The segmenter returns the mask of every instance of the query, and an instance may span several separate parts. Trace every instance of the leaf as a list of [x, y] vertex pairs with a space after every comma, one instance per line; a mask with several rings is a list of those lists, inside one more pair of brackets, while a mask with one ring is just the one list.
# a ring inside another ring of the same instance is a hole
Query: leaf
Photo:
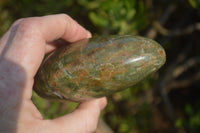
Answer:
[[89, 12], [89, 17], [94, 24], [98, 26], [104, 27], [108, 25], [108, 21], [103, 17], [99, 15], [94, 13], [95, 12], [91, 12], [90, 14]]

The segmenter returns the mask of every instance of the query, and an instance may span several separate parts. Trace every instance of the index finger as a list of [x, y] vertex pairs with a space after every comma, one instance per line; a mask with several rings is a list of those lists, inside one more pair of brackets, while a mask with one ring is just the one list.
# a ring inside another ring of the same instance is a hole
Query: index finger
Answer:
[[72, 18], [65, 14], [61, 14], [57, 15], [51, 15], [37, 18], [39, 19], [38, 24], [38, 26], [42, 34], [44, 39], [48, 42], [54, 41], [55, 40], [61, 38], [69, 42], [73, 42], [81, 39], [90, 37], [91, 36], [89, 32], [81, 26], [74, 20]]

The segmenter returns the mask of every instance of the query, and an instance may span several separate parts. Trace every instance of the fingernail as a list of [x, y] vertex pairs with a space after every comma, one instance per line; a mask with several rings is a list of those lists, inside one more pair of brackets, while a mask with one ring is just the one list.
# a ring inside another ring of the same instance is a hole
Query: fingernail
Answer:
[[107, 103], [107, 99], [104, 97], [99, 99], [99, 103], [98, 104], [101, 110], [102, 110], [106, 107]]
[[91, 38], [92, 36], [90, 32], [88, 30], [87, 33], [86, 38]]

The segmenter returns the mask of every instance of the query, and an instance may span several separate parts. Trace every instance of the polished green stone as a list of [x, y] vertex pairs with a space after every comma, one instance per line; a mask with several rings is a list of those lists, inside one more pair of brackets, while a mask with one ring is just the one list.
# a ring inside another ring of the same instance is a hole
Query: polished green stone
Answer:
[[125, 35], [123, 36], [93, 37], [95, 38], [81, 40], [72, 44], [63, 47], [56, 51], [47, 58], [41, 66], [35, 78], [34, 89], [40, 96], [50, 99], [80, 101], [87, 100], [93, 98], [105, 96], [112, 94], [115, 92], [122, 90], [134, 85], [143, 79], [148, 75], [153, 72], [159, 69], [165, 62], [166, 58], [164, 49], [156, 42], [150, 39], [142, 37]]

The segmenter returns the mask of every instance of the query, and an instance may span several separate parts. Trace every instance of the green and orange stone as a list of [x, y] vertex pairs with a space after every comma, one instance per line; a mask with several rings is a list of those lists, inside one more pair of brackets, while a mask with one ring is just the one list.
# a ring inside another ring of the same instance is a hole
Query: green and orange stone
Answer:
[[164, 49], [156, 42], [150, 39], [144, 37], [124, 35], [125, 36], [118, 36], [96, 37], [88, 39], [84, 39], [71, 44], [61, 48], [56, 51], [49, 56], [43, 63], [35, 76], [34, 89], [40, 96], [48, 99], [65, 100], [77, 101], [77, 102], [109, 95], [121, 90], [125, 89], [134, 85], [143, 79], [151, 73], [156, 71], [165, 63], [166, 57]]

